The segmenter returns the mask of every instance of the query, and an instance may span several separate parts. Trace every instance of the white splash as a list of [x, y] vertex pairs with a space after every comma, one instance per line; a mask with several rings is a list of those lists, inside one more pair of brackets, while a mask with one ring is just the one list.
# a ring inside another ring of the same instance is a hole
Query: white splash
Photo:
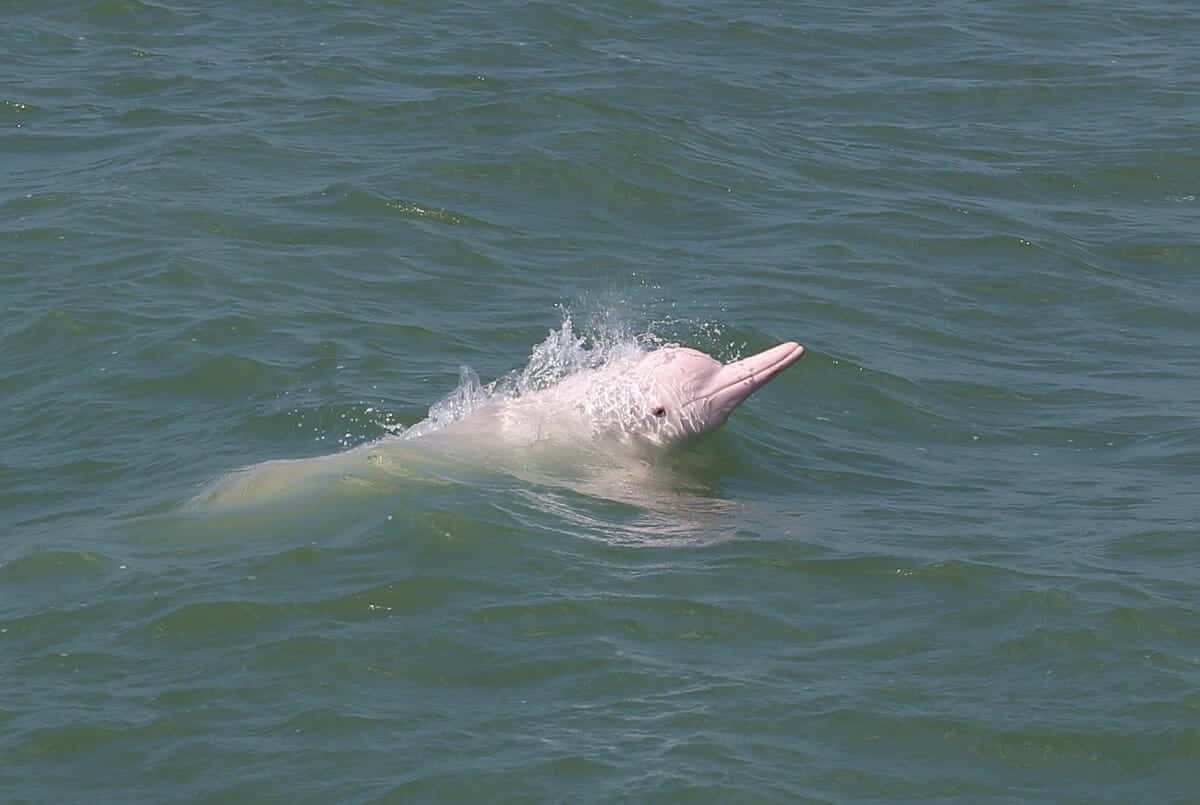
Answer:
[[[571, 377], [586, 378], [591, 371], [611, 365], [618, 375], [621, 367], [631, 365], [648, 352], [644, 344], [656, 341], [652, 334], [630, 335], [626, 329], [608, 320], [605, 328], [593, 335], [582, 335], [575, 332], [571, 315], [565, 312], [560, 327], [549, 331], [545, 339], [533, 347], [526, 365], [486, 384], [482, 384], [475, 370], [461, 365], [459, 383], [455, 389], [429, 408], [426, 418], [399, 433], [405, 439], [422, 438], [458, 422], [488, 404], [511, 403], [559, 385]], [[601, 405], [605, 402], [584, 394], [588, 404]], [[605, 389], [591, 389], [602, 395]]]

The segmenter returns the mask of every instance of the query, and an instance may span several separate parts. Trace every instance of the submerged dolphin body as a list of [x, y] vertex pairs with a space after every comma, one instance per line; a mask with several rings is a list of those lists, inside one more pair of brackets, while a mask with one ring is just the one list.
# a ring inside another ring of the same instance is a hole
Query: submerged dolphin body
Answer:
[[446, 480], [446, 466], [529, 467], [529, 462], [555, 456], [604, 455], [657, 451], [719, 427], [739, 404], [805, 354], [803, 346], [790, 341], [727, 365], [695, 349], [668, 347], [612, 360], [600, 367], [577, 372], [546, 388], [500, 399], [490, 399], [448, 424], [427, 418], [403, 433], [332, 455], [306, 459], [268, 461], [224, 476], [191, 501], [193, 505], [251, 505], [286, 495], [296, 495], [336, 487], [343, 490], [368, 489], [404, 478], [431, 481]]

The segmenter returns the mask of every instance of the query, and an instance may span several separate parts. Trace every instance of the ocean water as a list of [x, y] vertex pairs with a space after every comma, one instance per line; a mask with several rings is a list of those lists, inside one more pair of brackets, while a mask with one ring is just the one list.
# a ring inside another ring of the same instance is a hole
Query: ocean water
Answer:
[[[847, 802], [1187, 802], [1200, 790], [1200, 20], [1186, 2], [836, 4], [805, 2], [412, 3], [54, 0], [5, 8], [0, 36], [0, 799], [10, 802]], [[655, 458], [614, 458], [602, 473], [568, 454], [545, 465], [516, 450], [491, 462], [394, 466], [387, 484], [327, 484], [244, 508], [204, 507], [196, 495], [237, 469], [279, 459], [317, 459], [397, 434], [511, 372], [572, 371], [572, 357], [678, 342], [729, 360], [792, 339], [809, 351], [711, 435]]]

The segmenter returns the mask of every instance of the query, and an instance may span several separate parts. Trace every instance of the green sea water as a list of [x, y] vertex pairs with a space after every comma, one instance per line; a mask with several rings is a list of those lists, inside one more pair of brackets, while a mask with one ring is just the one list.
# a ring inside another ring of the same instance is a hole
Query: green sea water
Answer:
[[[1200, 13], [1182, 1], [821, 3], [613, 0], [597, 3], [49, 0], [5, 5], [0, 32], [0, 802], [1192, 802], [1200, 787]], [[521, 452], [467, 465], [434, 455], [375, 485], [334, 483], [243, 511], [204, 508], [195, 496], [233, 470], [277, 459], [315, 459], [404, 432], [445, 396], [596, 344], [681, 343], [729, 360], [792, 339], [809, 353], [738, 410], [722, 430], [667, 454], [592, 471], [569, 456], [533, 468]]]

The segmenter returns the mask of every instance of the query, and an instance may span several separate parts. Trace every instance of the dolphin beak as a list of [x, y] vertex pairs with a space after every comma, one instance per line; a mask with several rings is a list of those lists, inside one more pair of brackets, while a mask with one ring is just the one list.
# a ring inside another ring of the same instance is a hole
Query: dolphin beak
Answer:
[[754, 392], [804, 355], [804, 347], [794, 342], [787, 342], [746, 358], [727, 364], [716, 372], [711, 382], [706, 385], [701, 398], [707, 401], [712, 408], [726, 416]]

